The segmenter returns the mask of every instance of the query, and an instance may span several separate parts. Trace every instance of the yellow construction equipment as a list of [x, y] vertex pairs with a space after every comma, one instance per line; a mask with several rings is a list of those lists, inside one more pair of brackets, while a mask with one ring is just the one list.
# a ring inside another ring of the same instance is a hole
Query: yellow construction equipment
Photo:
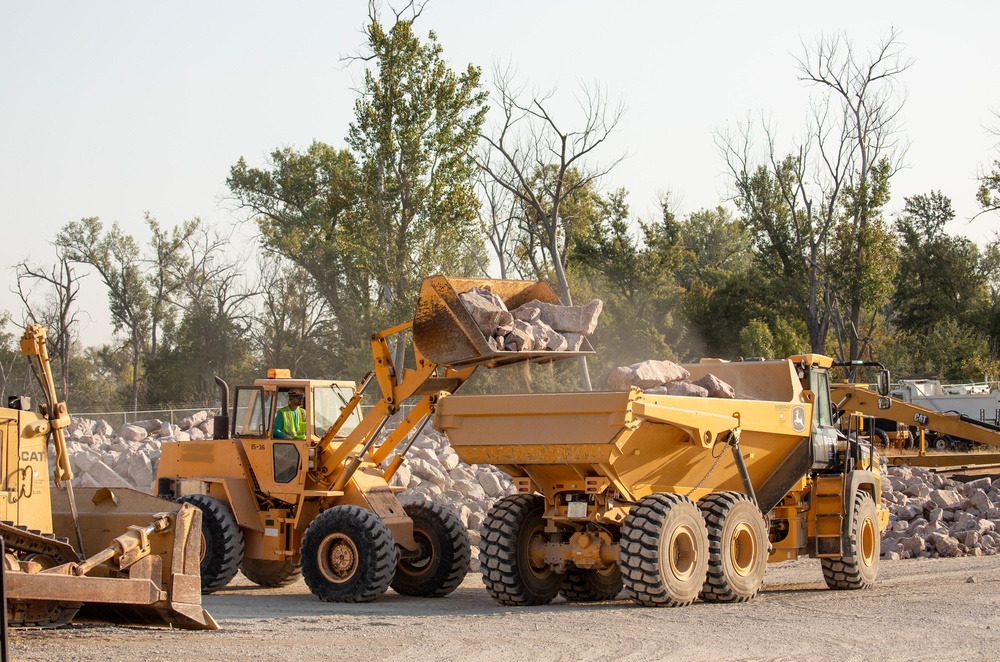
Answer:
[[[766, 563], [818, 556], [827, 585], [835, 589], [869, 588], [877, 577], [881, 530], [889, 519], [881, 500], [881, 479], [871, 444], [844, 435], [836, 425], [828, 372], [834, 361], [822, 355], [804, 354], [782, 360], [735, 362], [713, 361], [684, 365], [693, 381], [711, 374], [734, 387], [741, 399], [654, 395], [642, 391], [495, 395], [443, 395], [437, 403], [433, 426], [446, 433], [456, 453], [468, 463], [490, 463], [510, 475], [519, 492], [498, 501], [482, 525], [479, 557], [485, 585], [495, 601], [509, 606], [546, 604], [561, 592], [568, 600], [595, 601], [613, 598], [624, 588], [629, 597], [644, 606], [684, 606], [700, 597], [713, 603], [751, 600], [762, 586]], [[880, 380], [887, 394], [888, 374]]]
[[[208, 593], [227, 584], [240, 568], [251, 581], [266, 586], [283, 585], [301, 576], [315, 595], [328, 602], [372, 601], [391, 587], [404, 595], [439, 597], [454, 591], [467, 572], [470, 555], [468, 534], [456, 515], [436, 503], [401, 504], [388, 484], [415, 438], [435, 408], [441, 393], [454, 393], [480, 365], [491, 367], [527, 361], [542, 362], [592, 353], [589, 344], [574, 352], [513, 352], [493, 350], [458, 297], [474, 287], [487, 286], [512, 309], [531, 300], [559, 303], [550, 288], [542, 282], [435, 278], [424, 281], [414, 319], [370, 336], [374, 368], [358, 385], [348, 381], [292, 379], [286, 370], [275, 370], [252, 385], [236, 387], [230, 413], [229, 387], [220, 379], [225, 415], [217, 417], [213, 440], [164, 443], [157, 474], [158, 495], [197, 505], [202, 511], [205, 551], [201, 566], [202, 589]], [[292, 390], [305, 396], [304, 438], [275, 438], [273, 423], [286, 407]], [[395, 365], [389, 342], [402, 341], [411, 330], [415, 356], [411, 366]], [[382, 394], [363, 416], [360, 407], [365, 389], [375, 381]], [[390, 433], [382, 435], [391, 418], [399, 413], [401, 420]], [[402, 415], [401, 408], [405, 400], [413, 405]]]
[[[4, 560], [8, 623], [13, 627], [53, 627], [76, 621], [165, 626], [189, 629], [218, 629], [212, 617], [201, 607], [199, 567], [201, 514], [196, 508], [161, 500], [134, 490], [102, 488], [73, 491], [72, 474], [63, 431], [71, 423], [66, 404], [56, 397], [43, 326], [33, 325], [27, 328], [21, 341], [22, 353], [28, 357], [46, 400], [37, 414], [27, 410], [27, 398], [14, 396], [0, 414], [0, 469], [4, 477], [0, 493], [0, 531], [6, 552]], [[50, 491], [47, 440], [52, 439], [57, 461], [52, 475], [57, 491]]]
[[[955, 412], [942, 412], [894, 398], [882, 396], [862, 384], [832, 384], [832, 398], [842, 412], [861, 414], [871, 418], [883, 419], [904, 424], [915, 429], [919, 440], [917, 444], [918, 455], [893, 453], [890, 449], [884, 454], [890, 464], [910, 464], [916, 466], [946, 466], [987, 463], [991, 464], [1000, 461], [996, 453], [986, 454], [944, 453], [944, 451], [969, 451], [972, 444], [981, 444], [1000, 448], [1000, 429], [997, 425]], [[943, 453], [925, 456], [927, 449]]]

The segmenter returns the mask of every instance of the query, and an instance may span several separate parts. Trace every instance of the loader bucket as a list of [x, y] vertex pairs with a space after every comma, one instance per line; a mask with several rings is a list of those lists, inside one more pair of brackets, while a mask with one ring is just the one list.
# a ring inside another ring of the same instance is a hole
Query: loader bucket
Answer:
[[580, 351], [498, 351], [491, 348], [469, 312], [458, 296], [476, 287], [488, 288], [502, 299], [509, 311], [533, 300], [560, 305], [559, 299], [546, 283], [538, 281], [462, 278], [448, 278], [440, 275], [426, 278], [422, 285], [413, 324], [413, 342], [418, 351], [429, 360], [440, 365], [459, 367], [482, 365], [490, 367], [523, 362], [547, 362], [593, 354], [593, 349], [585, 337]]
[[[148, 533], [150, 554], [124, 571], [116, 571], [112, 565], [100, 565], [83, 577], [53, 576], [46, 581], [58, 595], [83, 603], [73, 622], [92, 622], [128, 625], [155, 625], [186, 629], [218, 629], [216, 622], [202, 607], [200, 574], [201, 536], [201, 512], [188, 504], [179, 504], [126, 488], [76, 488], [76, 500], [84, 546], [82, 558], [100, 553], [104, 549], [115, 546], [115, 540], [132, 526], [147, 527], [157, 513], [173, 513], [173, 526], [167, 531]], [[56, 536], [68, 536], [75, 541], [68, 500], [64, 491], [54, 490], [52, 495], [53, 529]]]

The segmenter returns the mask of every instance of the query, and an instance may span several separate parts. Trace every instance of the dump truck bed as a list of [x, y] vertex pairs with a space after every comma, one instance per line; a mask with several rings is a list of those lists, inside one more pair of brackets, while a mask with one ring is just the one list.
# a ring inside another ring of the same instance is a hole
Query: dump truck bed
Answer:
[[740, 445], [754, 484], [766, 489], [769, 480], [796, 464], [804, 476], [812, 409], [789, 360], [736, 364], [715, 363], [686, 366], [694, 379], [707, 372], [734, 383], [738, 393], [752, 392], [780, 399], [728, 399], [644, 394], [640, 389], [621, 392], [485, 395], [450, 395], [439, 400], [434, 425], [447, 434], [456, 452], [465, 462], [495, 464], [513, 477], [530, 477], [539, 487], [560, 485], [567, 481], [583, 482], [588, 477], [607, 477], [625, 497], [636, 498], [655, 492], [691, 493], [694, 499], [711, 491], [743, 488], [733, 456], [722, 452], [730, 430], [739, 429]]

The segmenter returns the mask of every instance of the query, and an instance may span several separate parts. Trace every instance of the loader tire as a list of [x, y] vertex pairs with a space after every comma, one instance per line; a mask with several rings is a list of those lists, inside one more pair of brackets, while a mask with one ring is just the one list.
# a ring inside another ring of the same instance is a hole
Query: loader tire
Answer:
[[346, 505], [332, 507], [322, 512], [309, 526], [304, 536], [300, 553], [303, 579], [314, 595], [325, 602], [370, 602], [384, 594], [393, 578], [397, 561], [397, 550], [389, 530], [383, 521], [373, 512], [357, 506]]
[[605, 570], [576, 568], [570, 568], [566, 573], [564, 583], [560, 593], [568, 602], [600, 602], [614, 599], [623, 589], [621, 570], [615, 565]]
[[301, 565], [290, 561], [254, 559], [245, 557], [240, 567], [241, 571], [248, 580], [262, 587], [282, 587], [295, 582], [301, 575]]
[[242, 532], [229, 508], [219, 500], [209, 496], [200, 494], [184, 496], [177, 499], [177, 503], [189, 503], [202, 511], [202, 555], [200, 564], [202, 593], [206, 594], [211, 593], [225, 586], [235, 577], [243, 560], [244, 550], [244, 540]]
[[544, 530], [546, 523], [543, 517], [545, 506], [544, 498], [537, 495], [515, 494], [499, 499], [490, 510], [481, 528], [479, 561], [484, 584], [495, 601], [506, 606], [528, 606], [548, 604], [557, 596], [565, 578], [531, 553], [532, 548], [547, 540]]
[[890, 446], [890, 439], [888, 433], [884, 430], [880, 428], [874, 428], [873, 432], [878, 441], [878, 447], [884, 449], [888, 449]]
[[688, 497], [672, 493], [656, 493], [643, 498], [631, 509], [623, 524], [619, 559], [626, 595], [644, 607], [677, 607], [689, 605], [697, 598], [706, 580], [709, 556], [708, 533], [700, 510]]
[[829, 588], [840, 590], [852, 590], [870, 588], [874, 584], [877, 574], [880, 555], [880, 534], [877, 509], [874, 501], [869, 493], [858, 491], [854, 500], [854, 506], [848, 538], [848, 546], [845, 556], [821, 559], [824, 578]]
[[432, 502], [405, 504], [404, 511], [413, 521], [413, 536], [420, 549], [418, 557], [407, 556], [402, 549], [394, 577], [390, 585], [399, 594], [420, 597], [442, 597], [452, 592], [462, 583], [469, 569], [471, 550], [468, 532], [454, 511]]
[[737, 492], [720, 492], [707, 495], [698, 502], [708, 530], [709, 554], [707, 577], [700, 594], [701, 599], [710, 602], [745, 602], [755, 597], [762, 586], [767, 564], [768, 537], [766, 524], [760, 510], [745, 494]]

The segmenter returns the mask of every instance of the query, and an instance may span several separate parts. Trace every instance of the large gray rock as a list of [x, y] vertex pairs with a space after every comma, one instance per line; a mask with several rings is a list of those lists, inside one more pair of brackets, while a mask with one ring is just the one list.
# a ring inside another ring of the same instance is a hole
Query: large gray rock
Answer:
[[526, 321], [540, 320], [560, 333], [571, 332], [589, 336], [596, 330], [598, 319], [603, 308], [603, 302], [599, 299], [594, 299], [585, 306], [564, 306], [533, 300], [512, 311], [515, 318]]
[[938, 489], [930, 492], [929, 497], [932, 502], [944, 510], [954, 510], [962, 505], [964, 501], [963, 497], [955, 490], [950, 490]]
[[732, 386], [719, 379], [714, 374], [708, 373], [700, 379], [692, 382], [695, 385], [706, 389], [708, 393], [708, 397], [719, 398], [734, 399], [736, 394]]
[[88, 469], [88, 470], [81, 479], [81, 487], [100, 487], [121, 488], [134, 487], [128, 480], [116, 473], [113, 469], [103, 462], [94, 462]]
[[182, 430], [187, 430], [193, 427], [199, 426], [207, 421], [209, 417], [208, 412], [203, 410], [195, 413], [183, 419], [178, 423], [178, 427]]
[[645, 390], [673, 382], [687, 379], [690, 375], [689, 371], [670, 361], [647, 360], [627, 367], [618, 367], [612, 370], [607, 383], [608, 389], [612, 391], [627, 391], [631, 385]]
[[478, 327], [486, 337], [495, 336], [498, 332], [505, 335], [512, 326], [514, 318], [499, 297], [487, 289], [477, 287], [459, 295], [460, 300], [472, 316]]
[[119, 430], [117, 436], [127, 441], [140, 441], [144, 439], [149, 435], [149, 431], [145, 428], [141, 426], [132, 424], [124, 424]]

